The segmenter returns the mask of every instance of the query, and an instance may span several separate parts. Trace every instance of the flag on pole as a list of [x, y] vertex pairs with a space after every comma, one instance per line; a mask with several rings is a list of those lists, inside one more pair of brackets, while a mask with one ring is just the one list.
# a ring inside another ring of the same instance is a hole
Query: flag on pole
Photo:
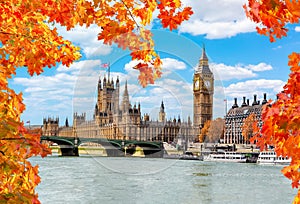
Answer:
[[30, 123], [30, 120], [29, 120], [27, 121], [26, 122], [26, 123]]
[[101, 66], [103, 68], [108, 68], [109, 67], [109, 63], [102, 63]]

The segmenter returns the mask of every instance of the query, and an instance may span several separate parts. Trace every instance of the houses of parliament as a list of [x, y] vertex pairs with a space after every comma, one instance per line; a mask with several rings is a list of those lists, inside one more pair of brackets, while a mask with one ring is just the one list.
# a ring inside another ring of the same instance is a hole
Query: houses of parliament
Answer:
[[157, 119], [152, 120], [147, 113], [142, 115], [141, 104], [136, 105], [132, 105], [129, 99], [129, 94], [126, 81], [124, 86], [124, 92], [120, 96], [120, 81], [118, 77], [114, 83], [114, 79], [105, 78], [99, 78], [97, 86], [97, 101], [95, 105], [93, 117], [91, 120], [88, 120], [85, 113], [80, 114], [76, 113], [73, 114], [73, 125], [70, 126], [67, 119], [64, 126], [59, 126], [59, 119], [48, 118], [44, 118], [42, 127], [43, 135], [48, 136], [60, 136], [102, 138], [128, 140], [151, 141], [158, 141], [171, 143], [176, 142], [180, 138], [190, 141], [194, 141], [198, 136], [205, 122], [212, 119], [213, 108], [214, 76], [209, 67], [207, 54], [204, 47], [197, 67], [194, 72], [193, 79], [193, 123], [189, 117], [184, 122], [180, 117], [168, 120], [166, 118], [165, 108], [167, 104], [160, 100], [160, 110]]

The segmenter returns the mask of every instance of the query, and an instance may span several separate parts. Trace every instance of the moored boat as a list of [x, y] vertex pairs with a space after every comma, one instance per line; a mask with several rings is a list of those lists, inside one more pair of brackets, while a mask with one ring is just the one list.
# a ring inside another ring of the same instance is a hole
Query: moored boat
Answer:
[[278, 157], [274, 151], [261, 151], [259, 155], [257, 161], [258, 164], [262, 164], [281, 165], [286, 165], [290, 164], [291, 160], [290, 158], [279, 156]]
[[199, 156], [193, 154], [192, 152], [186, 151], [185, 153], [181, 155], [175, 154], [171, 155], [165, 154], [163, 158], [168, 159], [172, 159], [187, 160], [194, 160], [203, 161], [203, 157], [201, 155]]
[[205, 158], [204, 157], [204, 161], [209, 161], [226, 162], [233, 162], [242, 163], [246, 163], [247, 159], [245, 155], [235, 152], [228, 152], [224, 151], [220, 152], [221, 151], [217, 152], [211, 153]]
[[181, 155], [179, 159], [182, 160], [198, 160], [203, 161], [203, 157], [201, 156], [194, 155], [192, 152], [188, 151], [186, 151], [185, 154]]

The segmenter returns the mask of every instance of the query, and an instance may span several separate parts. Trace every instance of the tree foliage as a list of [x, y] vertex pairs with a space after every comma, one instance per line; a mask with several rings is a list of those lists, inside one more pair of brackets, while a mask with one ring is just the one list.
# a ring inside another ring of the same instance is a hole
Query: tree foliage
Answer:
[[257, 121], [256, 116], [254, 113], [251, 113], [248, 117], [244, 119], [242, 127], [242, 136], [243, 136], [245, 141], [248, 143], [252, 137], [254, 134], [255, 136], [255, 130], [257, 125]]
[[216, 119], [211, 121], [210, 126], [207, 133], [207, 137], [205, 139], [206, 142], [210, 142], [213, 143], [217, 142], [221, 139], [224, 134], [224, 128], [225, 124], [223, 119], [222, 118], [218, 118]]
[[22, 93], [17, 93], [9, 87], [8, 79], [15, 75], [17, 68], [27, 69], [30, 75], [42, 73], [45, 67], [51, 67], [61, 63], [68, 66], [74, 61], [80, 58], [79, 48], [75, 46], [69, 41], [62, 38], [58, 33], [55, 25], [59, 24], [70, 30], [77, 25], [88, 26], [95, 24], [99, 26], [98, 39], [109, 45], [114, 43], [123, 49], [130, 49], [132, 60], [139, 60], [139, 64], [135, 68], [140, 70], [139, 80], [143, 87], [152, 82], [161, 75], [161, 61], [158, 54], [154, 50], [154, 45], [151, 32], [144, 27], [151, 23], [154, 11], [158, 11], [158, 16], [164, 28], [175, 29], [182, 21], [187, 20], [192, 13], [191, 7], [183, 7], [180, 0], [118, 0], [114, 1], [108, 0], [22, 0], [0, 0], [0, 201], [7, 203], [40, 203], [34, 189], [40, 181], [38, 174], [38, 166], [32, 166], [27, 159], [32, 156], [37, 155], [45, 156], [50, 153], [49, 149], [40, 143], [40, 134], [30, 134], [20, 119], [21, 113], [26, 109], [22, 99]]
[[[294, 203], [300, 203], [300, 188], [299, 190], [300, 173], [299, 169], [300, 165], [300, 108], [300, 85], [299, 81], [300, 77], [300, 54], [295, 52], [289, 55], [289, 60], [288, 64], [291, 72], [288, 80], [284, 87], [282, 92], [278, 94], [278, 100], [274, 101], [270, 106], [265, 106], [262, 115], [263, 124], [261, 134], [256, 135], [257, 144], [262, 148], [269, 144], [274, 145], [277, 155], [287, 156], [291, 158], [291, 162], [289, 166], [283, 168], [282, 173], [293, 182], [291, 187], [298, 188], [298, 193], [294, 200]], [[287, 35], [287, 24], [299, 23], [300, 14], [300, 1], [294, 0], [248, 0], [248, 5], [244, 5], [247, 16], [260, 25], [257, 29], [258, 33], [269, 36], [271, 42], [274, 42], [276, 38], [280, 38]]]
[[207, 135], [208, 132], [211, 124], [211, 121], [209, 120], [205, 122], [203, 128], [202, 128], [200, 133], [199, 136], [199, 142], [201, 143], [205, 142]]
[[204, 124], [203, 128], [202, 128], [198, 137], [200, 143], [206, 142], [210, 142], [215, 143], [213, 142], [218, 142], [221, 137], [223, 136], [224, 132], [224, 121], [222, 118], [218, 118], [216, 119], [211, 121], [211, 120], [206, 121]]

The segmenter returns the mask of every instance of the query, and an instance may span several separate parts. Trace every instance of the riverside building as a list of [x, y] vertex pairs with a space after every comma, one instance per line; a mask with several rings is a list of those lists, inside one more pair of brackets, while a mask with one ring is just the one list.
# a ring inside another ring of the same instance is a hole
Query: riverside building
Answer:
[[262, 127], [261, 113], [263, 105], [267, 103], [267, 97], [265, 92], [263, 98], [264, 97], [261, 103], [258, 99], [257, 101], [257, 95], [254, 95], [254, 99], [251, 105], [248, 98], [246, 101], [246, 97], [243, 97], [243, 102], [240, 107], [237, 103], [237, 98], [234, 98], [234, 103], [233, 105], [225, 117], [225, 126], [224, 143], [227, 144], [245, 144], [249, 141], [246, 141], [242, 134], [242, 127], [244, 123], [244, 121], [250, 114], [254, 113], [259, 127]]

